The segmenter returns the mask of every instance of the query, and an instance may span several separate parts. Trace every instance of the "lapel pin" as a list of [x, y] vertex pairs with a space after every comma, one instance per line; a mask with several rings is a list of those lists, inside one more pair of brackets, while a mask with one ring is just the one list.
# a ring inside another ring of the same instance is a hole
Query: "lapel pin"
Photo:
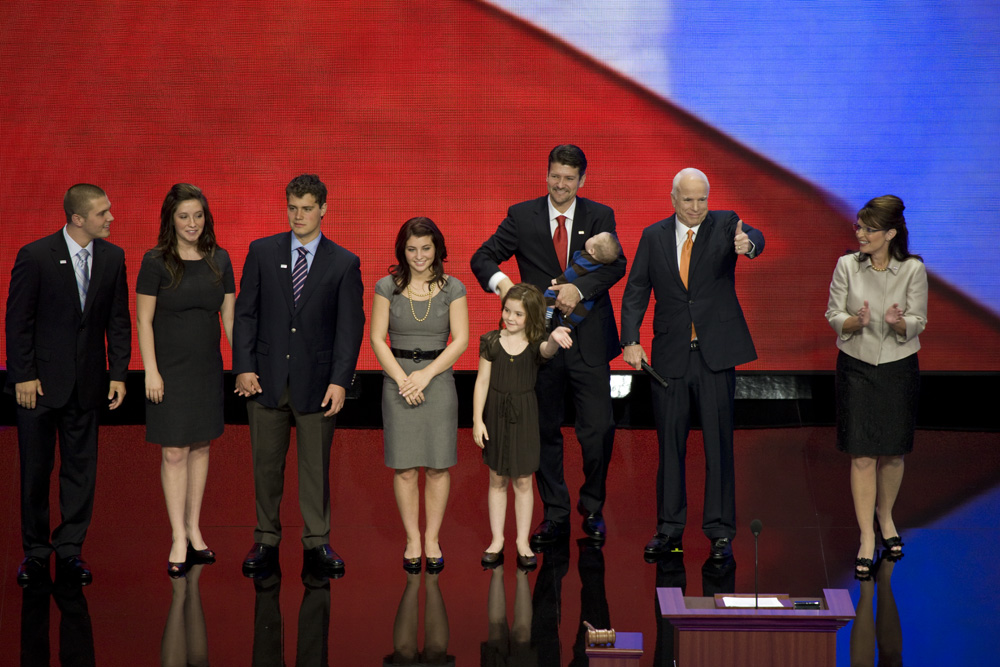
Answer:
[[65, 260], [59, 260], [59, 263], [63, 265], [67, 264], [67, 261]]
[[287, 269], [288, 267], [288, 265], [286, 264], [280, 264], [280, 268], [283, 269]]
[[586, 233], [582, 230], [578, 230], [578, 234], [580, 235], [584, 235]]

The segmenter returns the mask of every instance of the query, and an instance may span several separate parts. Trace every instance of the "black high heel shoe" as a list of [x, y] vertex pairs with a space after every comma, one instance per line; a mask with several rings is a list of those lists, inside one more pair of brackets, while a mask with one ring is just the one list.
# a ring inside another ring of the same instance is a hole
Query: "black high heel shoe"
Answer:
[[187, 562], [194, 564], [212, 564], [216, 562], [216, 555], [214, 551], [208, 548], [200, 550], [195, 550], [189, 541], [188, 543], [187, 548]]
[[870, 581], [873, 577], [876, 569], [876, 565], [879, 559], [879, 555], [876, 549], [873, 554], [872, 558], [868, 558], [856, 557], [854, 567], [854, 578], [860, 581]]
[[423, 565], [422, 557], [420, 556], [412, 558], [408, 558], [404, 556], [403, 559], [403, 569], [410, 574], [418, 574], [421, 572]]
[[432, 574], [439, 573], [444, 569], [445, 561], [443, 554], [439, 557], [431, 557], [429, 556], [425, 558], [426, 572]]
[[187, 571], [187, 565], [185, 562], [177, 563], [168, 561], [168, 566], [167, 570], [168, 576], [172, 579], [180, 578], [185, 576]]
[[888, 560], [895, 562], [902, 558], [904, 554], [902, 550], [904, 543], [899, 535], [886, 538], [882, 532], [880, 524], [876, 515], [874, 522], [875, 532], [885, 550], [884, 557]]

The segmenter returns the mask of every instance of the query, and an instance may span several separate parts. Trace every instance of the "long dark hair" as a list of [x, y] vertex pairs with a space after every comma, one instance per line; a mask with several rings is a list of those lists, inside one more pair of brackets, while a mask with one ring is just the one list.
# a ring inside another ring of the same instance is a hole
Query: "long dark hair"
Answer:
[[[520, 283], [511, 287], [504, 296], [502, 300], [502, 308], [506, 305], [508, 300], [516, 300], [522, 303], [525, 313], [525, 335], [530, 344], [544, 339], [546, 335], [545, 320], [545, 314], [546, 306], [544, 298], [540, 290], [532, 284], [526, 283]], [[498, 328], [504, 328], [504, 324], [502, 314]]]
[[201, 189], [196, 186], [185, 183], [179, 183], [172, 186], [165, 198], [160, 211], [160, 226], [156, 250], [160, 252], [171, 279], [169, 288], [176, 287], [181, 281], [184, 271], [184, 265], [177, 250], [177, 237], [173, 218], [178, 207], [185, 201], [197, 200], [201, 203], [204, 213], [204, 226], [197, 243], [198, 250], [216, 277], [217, 282], [221, 282], [222, 274], [215, 261], [215, 253], [217, 246], [214, 230], [214, 219], [210, 210], [207, 199]]
[[[857, 216], [860, 225], [885, 232], [895, 229], [895, 236], [891, 239], [887, 239], [889, 254], [892, 258], [901, 262], [911, 258], [923, 261], [921, 256], [909, 252], [908, 245], [908, 231], [903, 213], [905, 206], [903, 202], [899, 197], [892, 195], [884, 195], [870, 200], [858, 211]], [[869, 259], [869, 255], [859, 252], [856, 257], [859, 262], [863, 262]]]
[[435, 255], [431, 266], [432, 282], [443, 288], [446, 282], [443, 265], [447, 257], [447, 251], [443, 235], [438, 227], [430, 218], [419, 216], [407, 220], [399, 229], [395, 243], [395, 256], [398, 263], [388, 267], [388, 273], [392, 275], [395, 286], [394, 293], [398, 294], [407, 286], [411, 278], [410, 266], [406, 260], [406, 243], [412, 237], [431, 237], [435, 248]]

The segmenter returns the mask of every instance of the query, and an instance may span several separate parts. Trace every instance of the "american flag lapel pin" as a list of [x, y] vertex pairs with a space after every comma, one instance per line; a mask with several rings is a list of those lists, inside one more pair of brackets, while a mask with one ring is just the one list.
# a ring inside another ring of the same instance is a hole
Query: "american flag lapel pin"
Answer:
[[280, 264], [280, 268], [283, 269], [287, 269], [288, 267], [288, 265], [286, 264]]

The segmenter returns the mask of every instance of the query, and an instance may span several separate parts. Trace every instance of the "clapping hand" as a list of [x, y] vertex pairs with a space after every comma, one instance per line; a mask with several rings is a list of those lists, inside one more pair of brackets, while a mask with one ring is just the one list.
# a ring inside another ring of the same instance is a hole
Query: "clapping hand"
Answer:
[[[870, 322], [870, 315], [869, 302], [865, 300], [863, 307], [857, 312], [857, 316], [859, 324], [862, 328], [867, 326]], [[887, 317], [888, 319], [888, 312]]]
[[885, 314], [885, 322], [893, 326], [903, 320], [904, 312], [901, 308], [900, 310], [898, 303], [895, 303], [888, 308]]

